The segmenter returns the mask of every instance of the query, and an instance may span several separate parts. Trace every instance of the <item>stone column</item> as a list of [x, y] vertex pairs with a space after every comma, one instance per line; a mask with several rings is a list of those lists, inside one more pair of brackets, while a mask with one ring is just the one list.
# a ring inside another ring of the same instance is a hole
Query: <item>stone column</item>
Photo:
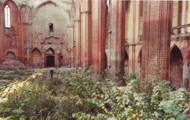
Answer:
[[46, 58], [45, 51], [43, 50], [43, 48], [41, 53], [42, 55], [42, 60], [41, 58], [42, 65], [40, 66], [44, 68], [46, 65], [45, 66], [46, 62], [45, 63], [46, 59], [45, 56]]
[[110, 63], [109, 75], [112, 76], [116, 76], [120, 78], [116, 81], [115, 82], [116, 85], [123, 85], [125, 84], [123, 80], [122, 81], [122, 76], [124, 73], [124, 60], [125, 42], [125, 7], [125, 1], [119, 0], [111, 0], [111, 36], [110, 45], [111, 43], [109, 50], [110, 48], [111, 55], [109, 59]]
[[1, 14], [0, 17], [0, 65], [5, 59], [6, 49], [5, 48], [6, 44], [7, 44], [5, 40], [4, 35], [5, 34], [4, 31], [4, 23], [5, 25], [4, 20], [4, 15], [3, 4], [0, 4], [0, 9], [1, 7], [0, 14]]
[[76, 10], [76, 15], [74, 21], [74, 34], [75, 48], [75, 56], [76, 54], [75, 59], [75, 66], [78, 67], [81, 65], [81, 26], [80, 13], [80, 9], [79, 4]]
[[90, 45], [91, 41], [91, 1], [89, 0], [83, 0], [81, 3], [81, 13], [80, 11], [81, 15], [81, 46], [82, 44], [81, 51], [81, 63], [83, 68], [87, 69], [89, 67], [90, 63], [91, 54], [90, 54], [92, 49], [91, 48], [91, 43]]
[[75, 51], [76, 53], [75, 46], [74, 33], [74, 25], [69, 26], [66, 28], [68, 28], [71, 33], [72, 31], [72, 46], [70, 50], [70, 67], [75, 67], [75, 61], [74, 63], [75, 57], [74, 59], [75, 55]]
[[[173, 16], [172, 21], [172, 27], [178, 26], [179, 24], [179, 13], [180, 15], [179, 10], [179, 1], [173, 1], [173, 9], [172, 7], [173, 11], [172, 16]], [[181, 18], [180, 17], [180, 19], [181, 19]]]
[[55, 67], [59, 67], [59, 62], [58, 55], [57, 51], [55, 51], [54, 58], [55, 62], [54, 60], [55, 64]]
[[[3, 19], [2, 21], [3, 17], [2, 18], [3, 14], [2, 9], [0, 12], [1, 16], [0, 17], [0, 28], [1, 26], [0, 33], [0, 38], [4, 38], [3, 37], [3, 28], [2, 30], [3, 26]], [[2, 60], [3, 55], [2, 51], [3, 51], [2, 47], [3, 48], [2, 44], [3, 46], [3, 42], [2, 39], [0, 39], [0, 44], [1, 42], [0, 47], [0, 65], [1, 63], [3, 59]], [[1, 8], [3, 6], [1, 5], [0, 5]]]
[[171, 8], [172, 2], [170, 1], [153, 1], [149, 0], [145, 2], [144, 3], [144, 20], [143, 35], [142, 64], [142, 75], [146, 80], [150, 80], [155, 78], [163, 80], [168, 80], [169, 66], [169, 59], [170, 47], [171, 19]]
[[190, 85], [190, 80], [189, 79], [190, 77], [189, 64], [186, 60], [183, 65], [183, 87], [188, 88]]
[[128, 52], [129, 60], [128, 58], [129, 73], [138, 73], [140, 68], [138, 60], [139, 50], [141, 47], [140, 43], [140, 39], [142, 35], [142, 27], [143, 23], [142, 18], [143, 14], [141, 13], [143, 8], [142, 3], [143, 1], [136, 0], [134, 1], [127, 2], [127, 8], [128, 8], [126, 12], [127, 14], [125, 22], [126, 22], [125, 32], [126, 34], [125, 38], [127, 39], [128, 48]]
[[100, 74], [103, 70], [104, 72], [105, 60], [105, 48], [106, 30], [106, 0], [92, 0], [92, 39], [91, 43], [92, 47], [91, 46], [92, 52], [92, 65], [95, 75]]

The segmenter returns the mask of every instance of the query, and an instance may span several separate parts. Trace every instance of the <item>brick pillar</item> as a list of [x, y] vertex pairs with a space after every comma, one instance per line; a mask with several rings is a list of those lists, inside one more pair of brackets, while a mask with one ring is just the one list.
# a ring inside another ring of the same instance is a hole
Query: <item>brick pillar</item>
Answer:
[[[70, 52], [70, 59], [69, 57], [70, 61], [69, 60], [70, 67], [75, 67], [75, 61], [74, 63], [75, 57], [74, 59], [76, 50], [74, 49], [76, 49], [75, 45], [74, 34], [74, 24], [70, 25], [72, 26], [67, 26], [67, 28], [72, 34], [72, 38], [71, 36], [72, 40], [72, 48]], [[59, 64], [60, 66], [60, 62], [59, 60]]]
[[189, 68], [190, 64], [190, 54], [187, 47], [186, 49], [185, 47], [185, 51], [182, 52], [186, 53], [183, 58], [184, 58], [183, 61], [183, 87], [187, 88], [190, 87], [190, 66]]
[[74, 34], [75, 48], [75, 66], [78, 67], [81, 65], [81, 26], [80, 13], [80, 9], [79, 5], [77, 6], [76, 15], [74, 21]]
[[99, 74], [104, 70], [105, 62], [105, 48], [106, 30], [106, 0], [93, 0], [92, 3], [92, 39], [91, 43], [92, 47], [92, 66], [95, 74]]
[[21, 37], [20, 41], [19, 41], [21, 45], [20, 44], [21, 47], [18, 53], [20, 53], [19, 57], [20, 55], [20, 60], [26, 64], [24, 65], [28, 65], [24, 62], [27, 62], [25, 61], [27, 57], [25, 56], [27, 55], [25, 51], [25, 47], [27, 46], [27, 43], [25, 43], [27, 39], [25, 38], [27, 38], [28, 28], [30, 26], [22, 24], [20, 27], [21, 31], [20, 30]]
[[144, 2], [144, 18], [143, 37], [143, 41], [142, 60], [142, 77], [143, 77], [147, 80], [152, 80], [150, 79], [157, 78], [163, 80], [168, 80], [169, 66], [170, 40], [171, 20], [171, 4], [173, 4], [169, 1], [149, 1], [151, 0]]
[[59, 67], [59, 55], [56, 49], [55, 50], [55, 55], [54, 53], [55, 59], [54, 57], [55, 61], [55, 67]]
[[190, 63], [186, 62], [183, 64], [183, 87], [188, 88], [190, 86], [190, 82], [189, 77], [190, 77], [189, 73], [190, 73], [189, 69], [189, 65], [188, 64]]
[[122, 80], [122, 76], [124, 73], [124, 61], [125, 41], [125, 6], [125, 1], [119, 0], [120, 1], [112, 0], [111, 1], [111, 34], [110, 47], [112, 48], [109, 48], [111, 53], [110, 55], [111, 55], [109, 59], [111, 65], [109, 71], [110, 76], [115, 76], [119, 77], [118, 81], [115, 81], [115, 84], [118, 85], [124, 85], [124, 81]]
[[81, 13], [80, 11], [81, 15], [81, 46], [82, 44], [81, 49], [81, 63], [83, 68], [85, 68], [85, 69], [89, 67], [90, 63], [91, 53], [90, 55], [91, 51], [91, 45], [90, 47], [91, 39], [91, 1], [89, 0], [83, 0], [81, 3]]
[[[42, 66], [42, 68], [46, 67], [46, 63], [45, 60], [46, 62], [46, 57], [45, 52], [46, 51], [42, 50], [41, 54], [42, 56], [42, 60], [41, 58], [42, 64], [41, 68]], [[30, 64], [31, 66], [31, 62], [30, 60]]]
[[[1, 13], [0, 18], [0, 65], [3, 60], [3, 43], [4, 45], [3, 40], [3, 38], [2, 40], [3, 36], [3, 30], [4, 26], [3, 21], [3, 14], [4, 16], [3, 10], [0, 10], [0, 15]], [[0, 8], [2, 9], [2, 4], [0, 4]]]

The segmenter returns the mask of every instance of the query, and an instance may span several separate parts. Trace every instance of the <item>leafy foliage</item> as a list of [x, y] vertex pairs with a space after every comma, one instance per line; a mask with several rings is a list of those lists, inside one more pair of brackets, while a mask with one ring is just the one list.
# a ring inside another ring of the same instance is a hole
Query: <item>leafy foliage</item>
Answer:
[[49, 79], [47, 72], [41, 71], [40, 73], [36, 73], [32, 75], [24, 81], [17, 81], [10, 84], [7, 87], [0, 91], [0, 119], [11, 120], [76, 120], [74, 119], [83, 120], [171, 120], [184, 120], [189, 119], [190, 105], [190, 96], [189, 92], [185, 88], [181, 88], [175, 91], [172, 91], [169, 86], [169, 83], [164, 81], [158, 81], [148, 82], [147, 84], [149, 87], [142, 86], [137, 78], [133, 74], [125, 78], [126, 82], [128, 83], [126, 87], [121, 88], [114, 86], [112, 80], [106, 78], [101, 81], [93, 81], [90, 71], [84, 72], [74, 71], [61, 73], [63, 78], [56, 80]]

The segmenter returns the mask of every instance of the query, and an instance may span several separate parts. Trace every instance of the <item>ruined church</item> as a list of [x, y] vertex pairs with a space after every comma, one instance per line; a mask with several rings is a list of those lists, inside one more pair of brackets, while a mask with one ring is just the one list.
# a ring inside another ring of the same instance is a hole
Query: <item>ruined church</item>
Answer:
[[[92, 68], [95, 75], [100, 75], [105, 72], [110, 76], [116, 76], [121, 77], [125, 74], [135, 73], [143, 79], [149, 80], [154, 79], [169, 80], [174, 87], [190, 87], [190, 5], [190, 1], [164, 1], [142, 0], [0, 0], [0, 69], [18, 69], [56, 67], [59, 68], [69, 67], [87, 69]], [[123, 84], [122, 78], [116, 81], [117, 86]]]

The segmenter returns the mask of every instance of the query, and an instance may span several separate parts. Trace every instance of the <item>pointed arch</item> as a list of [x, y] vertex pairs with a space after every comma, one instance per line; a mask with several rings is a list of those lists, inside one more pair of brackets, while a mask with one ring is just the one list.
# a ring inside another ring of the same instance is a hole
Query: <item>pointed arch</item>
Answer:
[[5, 28], [10, 28], [16, 24], [17, 22], [18, 24], [19, 16], [18, 7], [16, 3], [12, 0], [8, 0], [3, 3], [3, 8], [2, 6], [3, 10], [2, 10], [4, 14], [3, 16], [4, 24]]
[[32, 16], [32, 8], [26, 5], [21, 5], [20, 10], [20, 22], [22, 23], [26, 23], [24, 24], [28, 23], [26, 24], [31, 24]]
[[32, 51], [31, 56], [32, 66], [36, 68], [39, 67], [41, 67], [42, 61], [42, 56], [40, 50], [38, 48], [34, 48]]
[[48, 48], [46, 52], [46, 54], [53, 55], [55, 54], [55, 52], [53, 48]]
[[54, 2], [50, 1], [45, 1], [47, 2], [44, 2], [37, 6], [36, 10], [37, 8], [37, 10], [43, 6], [48, 4], [52, 4], [52, 5], [56, 6], [58, 5]]
[[48, 48], [46, 52], [46, 59], [45, 64], [46, 62], [46, 67], [54, 67], [55, 65], [55, 52], [53, 48]]
[[11, 20], [10, 13], [10, 9], [9, 5], [5, 5], [4, 10], [5, 22], [5, 26], [6, 28], [10, 28], [11, 26]]
[[183, 57], [180, 49], [175, 45], [171, 50], [170, 55], [170, 77], [171, 85], [177, 87], [177, 88], [182, 86], [183, 81], [182, 77], [183, 79]]
[[41, 54], [40, 50], [37, 48], [33, 48], [31, 52], [32, 52], [32, 53], [36, 51], [40, 53]]
[[[178, 46], [175, 45], [171, 50], [171, 57], [177, 57], [182, 60], [183, 60], [183, 56], [181, 51], [178, 47]], [[175, 53], [177, 54], [174, 54]]]
[[16, 58], [16, 56], [14, 52], [10, 51], [6, 53], [6, 59], [8, 59], [15, 60]]
[[3, 4], [3, 8], [7, 5], [13, 4], [11, 5], [14, 5], [18, 10], [17, 3], [12, 0], [6, 0]]

